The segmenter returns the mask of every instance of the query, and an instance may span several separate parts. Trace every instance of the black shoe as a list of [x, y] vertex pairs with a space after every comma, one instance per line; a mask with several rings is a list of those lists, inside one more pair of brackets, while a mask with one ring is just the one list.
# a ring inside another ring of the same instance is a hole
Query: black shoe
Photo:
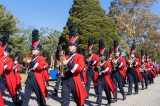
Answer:
[[144, 87], [142, 87], [142, 90], [144, 90]]
[[128, 92], [127, 95], [132, 95], [132, 93], [130, 92]]
[[123, 101], [126, 100], [126, 95], [123, 95]]
[[147, 87], [146, 85], [145, 89], [149, 88]]
[[117, 98], [113, 98], [113, 102], [117, 102]]
[[101, 103], [97, 102], [95, 103], [99, 106], [101, 106]]
[[105, 106], [111, 106], [111, 103], [109, 103]]
[[138, 94], [138, 92], [135, 92], [135, 94]]
[[22, 106], [23, 100], [19, 99], [17, 102], [17, 106]]

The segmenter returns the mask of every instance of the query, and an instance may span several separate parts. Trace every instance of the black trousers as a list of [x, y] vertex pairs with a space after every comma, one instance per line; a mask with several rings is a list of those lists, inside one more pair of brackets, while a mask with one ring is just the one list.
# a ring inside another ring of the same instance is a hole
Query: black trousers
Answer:
[[[91, 68], [90, 67], [87, 71], [87, 82], [85, 86], [87, 93], [89, 94], [90, 87], [91, 85], [91, 81], [95, 81], [94, 80], [94, 70]], [[94, 87], [95, 92], [97, 95], [97, 89], [98, 88]], [[93, 82], [93, 83], [94, 83], [95, 82]]]
[[35, 94], [36, 95], [39, 106], [46, 106], [46, 102], [44, 97], [39, 87], [39, 85], [38, 85], [34, 75], [31, 75], [30, 77], [29, 75], [26, 81], [25, 92], [23, 99], [23, 101], [22, 106], [28, 106], [29, 100], [31, 96], [32, 92], [32, 90]]
[[136, 90], [134, 91], [138, 93], [139, 89], [138, 82], [138, 76], [136, 75], [132, 75], [131, 73], [127, 73], [128, 83], [129, 83], [128, 90], [129, 93], [132, 93], [133, 84], [135, 84], [134, 90]]
[[142, 88], [143, 90], [144, 86], [144, 82], [145, 83], [145, 87], [149, 86], [148, 85], [148, 81], [146, 72], [141, 72], [143, 78], [141, 82]]
[[148, 78], [149, 84], [153, 83], [154, 79], [153, 81], [154, 78], [150, 71], [148, 71]]
[[102, 93], [104, 89], [108, 102], [109, 105], [111, 102], [111, 94], [109, 86], [104, 77], [103, 75], [102, 78], [98, 78], [98, 89], [97, 87], [98, 92], [97, 97], [97, 101], [95, 101], [99, 104], [101, 104], [102, 100]]
[[71, 72], [67, 72], [66, 74], [67, 74], [65, 78], [62, 78], [62, 106], [69, 106], [70, 100], [70, 93], [72, 93], [72, 95], [77, 105], [78, 106], [79, 106], [79, 102], [76, 90], [75, 84], [73, 78], [73, 76]]
[[154, 83], [154, 75], [151, 74], [151, 83]]
[[[119, 71], [118, 70], [114, 70], [112, 73], [112, 79], [116, 87], [115, 92], [115, 97], [113, 98], [117, 98], [117, 89], [119, 86], [120, 92], [123, 96], [124, 95], [125, 95], [124, 89], [123, 88], [123, 84], [122, 80], [123, 80]], [[118, 87], [117, 85], [118, 83]]]

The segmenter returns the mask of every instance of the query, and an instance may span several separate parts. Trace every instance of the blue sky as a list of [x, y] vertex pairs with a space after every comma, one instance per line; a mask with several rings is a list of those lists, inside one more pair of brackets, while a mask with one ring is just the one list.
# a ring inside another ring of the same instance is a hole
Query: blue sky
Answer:
[[[73, 3], [73, 0], [0, 0], [0, 4], [3, 4], [6, 8], [6, 9], [12, 13], [18, 18], [20, 22], [26, 26], [33, 26], [38, 28], [43, 27], [47, 27], [55, 29], [62, 31], [67, 21], [69, 14], [68, 12], [71, 7]], [[100, 0], [102, 7], [106, 10], [107, 14], [109, 10], [108, 9], [112, 0]], [[155, 4], [152, 8], [152, 11], [158, 15], [160, 18], [160, 4], [156, 3]]]

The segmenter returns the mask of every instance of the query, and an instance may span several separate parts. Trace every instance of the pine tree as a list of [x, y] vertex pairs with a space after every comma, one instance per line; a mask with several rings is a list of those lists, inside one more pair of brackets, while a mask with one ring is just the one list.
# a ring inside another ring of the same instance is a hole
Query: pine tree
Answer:
[[[106, 44], [106, 48], [108, 48], [112, 45], [113, 39], [119, 38], [115, 29], [115, 24], [112, 18], [107, 17], [106, 14], [105, 10], [101, 7], [99, 0], [74, 0], [72, 7], [69, 12], [70, 16], [67, 23], [74, 24], [77, 24], [78, 28], [77, 29], [77, 35], [79, 35], [79, 51], [81, 51], [83, 47], [84, 48], [86, 49], [87, 47], [87, 42], [89, 38], [93, 38], [95, 43], [95, 47], [96, 47], [95, 51], [97, 51], [98, 47], [98, 40], [103, 38]], [[69, 35], [68, 28], [68, 24], [64, 27], [64, 30], [59, 40], [59, 44], [61, 44], [64, 50], [67, 46], [66, 45], [68, 38], [68, 33]]]

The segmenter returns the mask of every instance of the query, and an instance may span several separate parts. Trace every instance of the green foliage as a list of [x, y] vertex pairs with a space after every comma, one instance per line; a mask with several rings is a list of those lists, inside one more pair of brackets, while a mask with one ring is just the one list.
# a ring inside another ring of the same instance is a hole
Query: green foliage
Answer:
[[[9, 41], [11, 42], [9, 46], [12, 48], [11, 57], [13, 58], [16, 52], [19, 52], [19, 62], [21, 63], [23, 62], [23, 58], [30, 56], [31, 52], [32, 38], [31, 34], [33, 29], [35, 28], [31, 27], [23, 28], [21, 26], [19, 33], [14, 34], [11, 36], [10, 37]], [[41, 44], [43, 48], [42, 47], [41, 55], [45, 56], [46, 58], [46, 60], [49, 64], [50, 62], [50, 58], [51, 54], [53, 56], [55, 53], [58, 42], [58, 40], [61, 34], [60, 32], [56, 30], [52, 30], [47, 28], [40, 28], [40, 44]]]
[[59, 31], [55, 30], [52, 31], [52, 29], [47, 36], [41, 37], [41, 43], [43, 47], [41, 53], [42, 55], [46, 57], [46, 61], [50, 64], [51, 61], [50, 60], [51, 55], [54, 57], [57, 47], [59, 38], [61, 34]]
[[31, 51], [30, 51], [31, 49], [30, 50], [30, 46], [27, 45], [25, 41], [26, 37], [25, 35], [21, 35], [15, 34], [10, 37], [10, 42], [11, 40], [12, 46], [11, 44], [12, 48], [11, 57], [13, 58], [16, 52], [20, 53], [19, 54], [19, 62], [22, 63], [23, 62], [23, 58], [27, 57], [27, 55], [28, 57]]
[[117, 30], [121, 37], [121, 44], [123, 41], [123, 47], [124, 45], [125, 49], [130, 49], [131, 44], [134, 43], [137, 45], [138, 55], [139, 57], [140, 55], [140, 50], [142, 49], [147, 50], [154, 58], [158, 57], [159, 50], [155, 49], [159, 47], [159, 41], [160, 37], [158, 31], [159, 33], [160, 23], [160, 19], [157, 15], [150, 11], [151, 6], [153, 5], [156, 0], [114, 0], [111, 4], [110, 11], [108, 15], [110, 17], [114, 19], [118, 30]]
[[0, 4], [0, 34], [9, 33], [7, 34], [12, 34], [18, 31], [17, 26], [16, 28], [17, 22], [18, 24], [17, 18], [14, 17], [10, 12], [6, 11], [6, 10], [3, 5]]
[[[97, 0], [74, 0], [74, 5], [73, 3], [72, 7], [69, 12], [70, 13], [70, 17], [68, 19], [68, 23], [77, 24], [78, 26], [77, 35], [79, 35], [79, 50], [77, 51], [81, 52], [81, 50], [83, 47], [86, 51], [87, 46], [87, 42], [89, 38], [93, 38], [95, 41], [94, 49], [97, 53], [98, 47], [98, 40], [100, 39], [104, 39], [106, 46], [106, 48], [109, 48], [109, 46], [113, 45], [113, 39], [119, 38], [118, 37], [116, 30], [115, 22], [112, 19], [112, 18], [107, 17], [104, 9], [102, 9], [102, 8], [99, 1]], [[68, 30], [68, 26], [65, 26], [62, 35], [59, 40], [59, 44], [61, 44], [64, 50], [65, 48], [65, 51], [67, 47], [66, 44], [68, 40], [68, 34], [69, 34]]]

